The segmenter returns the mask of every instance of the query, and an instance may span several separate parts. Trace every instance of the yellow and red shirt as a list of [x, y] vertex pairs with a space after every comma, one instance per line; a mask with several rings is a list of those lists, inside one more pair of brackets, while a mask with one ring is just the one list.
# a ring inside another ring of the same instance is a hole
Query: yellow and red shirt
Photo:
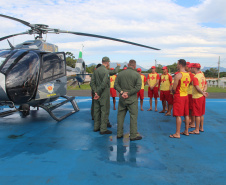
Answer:
[[191, 81], [190, 74], [186, 72], [180, 72], [182, 75], [182, 77], [179, 81], [176, 89], [175, 94], [179, 94], [181, 96], [179, 97], [186, 96], [188, 95], [188, 88]]
[[169, 91], [170, 90], [170, 86], [172, 82], [172, 76], [171, 75], [167, 73], [166, 75], [161, 75], [160, 80], [160, 91]]
[[[156, 83], [158, 79], [159, 81], [160, 77], [158, 73], [149, 73], [147, 79], [148, 81], [149, 79], [149, 84], [152, 86], [154, 86]], [[154, 87], [158, 87], [158, 83], [157, 85]]]
[[142, 84], [141, 89], [144, 89], [144, 86], [146, 82], [147, 81], [145, 76], [142, 74], [141, 75]]
[[207, 84], [206, 79], [203, 73], [201, 72], [200, 72], [196, 74], [193, 79], [193, 85], [192, 98], [195, 99], [202, 97], [203, 95], [197, 91], [197, 89], [193, 86], [199, 86], [202, 91], [204, 90], [202, 89], [204, 89], [206, 82]]
[[111, 76], [110, 77], [110, 88], [114, 88], [115, 78], [116, 80], [117, 75], [113, 75]]
[[[192, 95], [192, 91], [193, 87], [192, 83], [190, 83], [188, 89], [188, 94], [191, 95]], [[192, 82], [195, 75], [196, 74], [194, 74], [190, 72], [189, 72], [191, 80], [191, 82]]]

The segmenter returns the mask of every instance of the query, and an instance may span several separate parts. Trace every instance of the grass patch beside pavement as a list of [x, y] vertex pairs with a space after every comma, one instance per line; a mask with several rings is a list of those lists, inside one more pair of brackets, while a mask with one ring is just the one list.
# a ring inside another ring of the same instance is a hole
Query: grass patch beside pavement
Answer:
[[[91, 90], [90, 84], [82, 84], [82, 86], [81, 84], [79, 89], [79, 86], [73, 87], [75, 86], [69, 86], [68, 85], [67, 90]], [[207, 92], [214, 93], [226, 93], [226, 88], [212, 87], [208, 87]], [[144, 88], [144, 91], [148, 91], [148, 87], [147, 84]]]
[[226, 93], [226, 88], [212, 87], [208, 87], [207, 90], [207, 92], [209, 92], [212, 93], [210, 92], [215, 93]]
[[75, 86], [67, 86], [67, 90], [91, 90], [90, 84], [84, 84], [80, 85], [80, 89], [79, 86], [73, 87]]

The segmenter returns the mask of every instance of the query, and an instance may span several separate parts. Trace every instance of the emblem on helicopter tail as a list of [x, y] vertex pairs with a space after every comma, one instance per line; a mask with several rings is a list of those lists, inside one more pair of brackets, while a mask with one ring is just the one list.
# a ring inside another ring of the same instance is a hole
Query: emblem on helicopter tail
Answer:
[[50, 83], [45, 85], [46, 90], [50, 93], [53, 93], [54, 88], [54, 84]]

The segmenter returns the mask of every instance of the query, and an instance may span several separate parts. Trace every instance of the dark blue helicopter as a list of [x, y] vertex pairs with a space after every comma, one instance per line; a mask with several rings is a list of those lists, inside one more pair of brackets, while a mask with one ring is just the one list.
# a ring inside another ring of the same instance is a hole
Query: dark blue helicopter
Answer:
[[[15, 109], [9, 111], [1, 112], [0, 117], [7, 116], [19, 111], [24, 118], [30, 113], [30, 106], [39, 108], [40, 107], [47, 111], [55, 120], [60, 121], [65, 118], [78, 111], [79, 109], [73, 97], [69, 97], [66, 95], [67, 87], [66, 64], [65, 52], [58, 52], [58, 48], [55, 44], [46, 43], [43, 39], [43, 34], [52, 33], [58, 34], [61, 33], [67, 33], [76, 35], [93, 37], [111, 40], [156, 50], [160, 50], [159, 49], [128, 41], [104, 36], [85, 33], [68, 31], [50, 28], [46, 25], [42, 24], [31, 24], [28, 22], [12, 17], [0, 14], [0, 17], [2, 17], [17, 21], [31, 28], [28, 31], [7, 36], [0, 38], [0, 41], [19, 35], [30, 34], [37, 34], [38, 36], [33, 40], [26, 41], [21, 44], [14, 46], [8, 41], [11, 49], [0, 50], [0, 106], [6, 105]], [[85, 63], [82, 59], [78, 59], [74, 71], [77, 75], [70, 78], [76, 78], [79, 82], [83, 82], [85, 77]], [[69, 102], [72, 104], [74, 110], [59, 118], [53, 114], [53, 110]], [[59, 97], [66, 98], [63, 102], [54, 105], [50, 102], [56, 101]], [[19, 105], [19, 109], [15, 107]]]

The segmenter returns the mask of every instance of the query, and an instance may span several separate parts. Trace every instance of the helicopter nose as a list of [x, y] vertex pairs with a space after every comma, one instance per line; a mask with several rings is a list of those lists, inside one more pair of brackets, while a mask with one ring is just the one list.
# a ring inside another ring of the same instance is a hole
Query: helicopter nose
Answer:
[[5, 75], [1, 73], [0, 74], [0, 101], [9, 101], [6, 91], [5, 80]]

